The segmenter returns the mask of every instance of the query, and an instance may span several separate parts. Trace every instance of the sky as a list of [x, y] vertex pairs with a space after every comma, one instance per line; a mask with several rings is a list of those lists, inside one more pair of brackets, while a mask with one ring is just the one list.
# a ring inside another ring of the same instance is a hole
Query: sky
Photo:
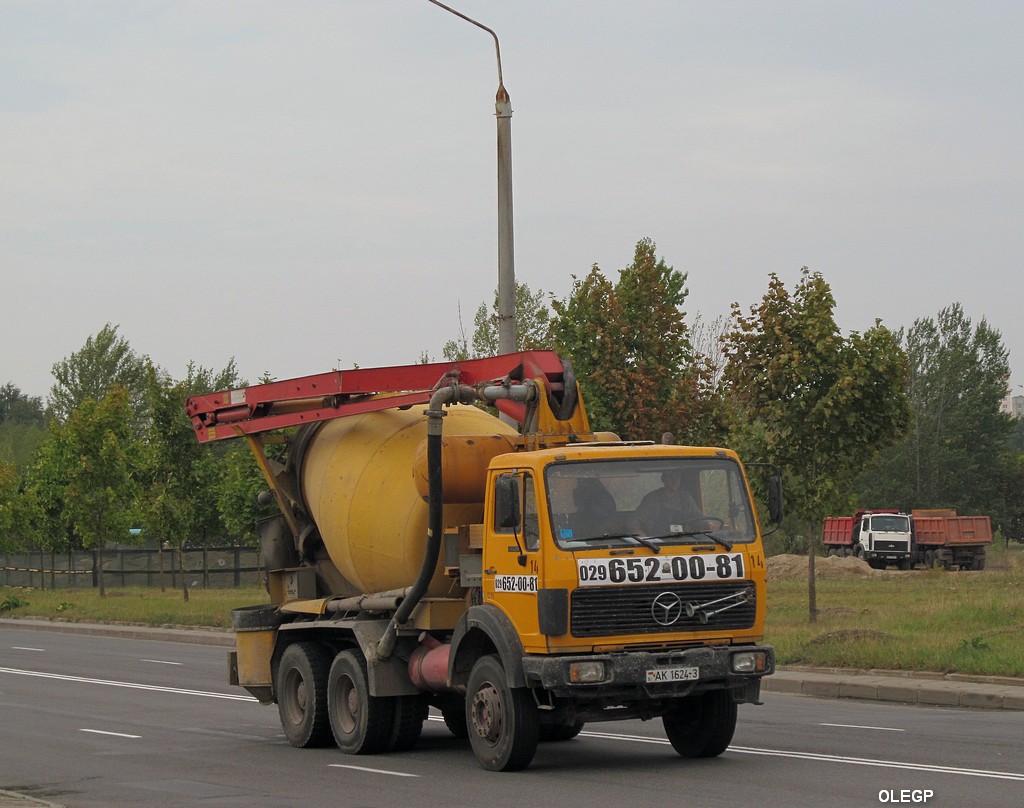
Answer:
[[[425, 0], [138, 0], [134, 2], [0, 0], [0, 381], [45, 399], [53, 382], [51, 368], [111, 322], [135, 349], [180, 379], [190, 362], [217, 370], [233, 358], [243, 378], [291, 378], [341, 367], [399, 365], [440, 354], [497, 286], [496, 53], [490, 35]], [[1024, 320], [1021, 315], [1024, 224], [1024, 2], [717, 0], [449, 0], [449, 4], [497, 32], [505, 87], [511, 97], [516, 278], [563, 299], [595, 263], [614, 281], [643, 237], [655, 241], [659, 258], [688, 276], [687, 320], [727, 317], [734, 302], [746, 312], [764, 296], [772, 272], [793, 289], [804, 266], [821, 273], [836, 295], [836, 321], [844, 333], [869, 329], [877, 319], [895, 330], [959, 301], [972, 321], [988, 320], [1010, 352], [1013, 392], [1024, 393]]]

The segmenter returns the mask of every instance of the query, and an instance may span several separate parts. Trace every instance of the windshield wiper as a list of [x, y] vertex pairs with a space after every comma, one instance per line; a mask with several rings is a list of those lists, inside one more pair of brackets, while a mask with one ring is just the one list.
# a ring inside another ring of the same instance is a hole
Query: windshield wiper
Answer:
[[654, 540], [664, 540], [678, 538], [701, 536], [706, 537], [725, 548], [727, 551], [731, 551], [735, 543], [721, 537], [716, 536], [713, 532], [703, 531], [686, 531], [674, 532], [657, 536], [647, 537]]
[[652, 541], [652, 537], [639, 536], [635, 534], [613, 533], [607, 533], [598, 535], [586, 537], [580, 541], [588, 542], [596, 540], [627, 539], [631, 539], [651, 549], [655, 554], [660, 553], [661, 548]]

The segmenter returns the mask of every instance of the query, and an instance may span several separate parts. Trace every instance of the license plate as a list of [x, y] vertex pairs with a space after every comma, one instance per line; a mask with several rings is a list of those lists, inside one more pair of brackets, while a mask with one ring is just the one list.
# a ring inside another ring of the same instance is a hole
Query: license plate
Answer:
[[660, 683], [686, 681], [690, 681], [699, 679], [699, 667], [678, 667], [672, 668], [651, 669], [646, 671], [646, 683]]

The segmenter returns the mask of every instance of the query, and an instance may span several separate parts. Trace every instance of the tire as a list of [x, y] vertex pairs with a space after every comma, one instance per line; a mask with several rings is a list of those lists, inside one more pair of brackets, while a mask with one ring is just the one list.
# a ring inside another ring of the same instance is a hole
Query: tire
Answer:
[[583, 722], [573, 722], [575, 723], [556, 725], [540, 725], [539, 740], [543, 742], [559, 742], [571, 740], [579, 735], [585, 725]]
[[853, 552], [854, 556], [860, 559], [863, 559], [864, 553], [863, 547], [859, 542], [853, 547]]
[[466, 716], [466, 701], [464, 697], [456, 696], [445, 696], [438, 706], [446, 726], [453, 736], [462, 739], [468, 738], [468, 732]]
[[349, 649], [337, 654], [330, 669], [327, 691], [330, 729], [339, 748], [348, 755], [374, 754], [386, 751], [393, 741], [393, 733], [395, 729], [394, 700], [390, 698], [371, 697], [369, 691], [365, 656], [357, 649]]
[[539, 722], [536, 706], [529, 691], [524, 688], [512, 688], [508, 685], [505, 672], [497, 656], [489, 655], [477, 660], [469, 676], [466, 698], [467, 728], [471, 745], [478, 760], [483, 768], [490, 771], [514, 771], [526, 768], [535, 756], [539, 738]]
[[737, 706], [729, 692], [723, 690], [687, 697], [674, 709], [662, 717], [668, 739], [677, 753], [684, 758], [700, 758], [715, 757], [723, 753], [728, 747], [734, 734], [737, 718]]
[[926, 550], [924, 556], [924, 564], [925, 568], [930, 569], [934, 569], [936, 566], [936, 561], [935, 554], [933, 550]]
[[315, 643], [301, 642], [288, 646], [283, 653], [277, 668], [276, 694], [281, 724], [287, 739], [291, 745], [300, 748], [324, 746], [331, 742], [331, 731], [328, 707], [328, 680], [330, 665], [330, 656], [327, 650]]
[[429, 705], [425, 696], [417, 695], [393, 697], [393, 705], [394, 715], [391, 735], [389, 740], [388, 751], [400, 752], [413, 749], [418, 741], [429, 710]]

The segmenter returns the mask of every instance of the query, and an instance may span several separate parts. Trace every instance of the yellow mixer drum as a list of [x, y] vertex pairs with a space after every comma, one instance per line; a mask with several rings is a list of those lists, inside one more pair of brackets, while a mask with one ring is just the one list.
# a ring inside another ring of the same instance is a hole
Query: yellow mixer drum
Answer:
[[[344, 577], [365, 592], [382, 592], [414, 584], [421, 568], [427, 540], [428, 508], [414, 481], [414, 466], [418, 449], [426, 437], [425, 406], [403, 410], [386, 410], [324, 422], [305, 449], [300, 471], [303, 501], [318, 527], [330, 557]], [[492, 435], [516, 436], [515, 429], [474, 406], [452, 406], [443, 420], [443, 436]], [[482, 518], [482, 501], [444, 505], [443, 522], [445, 526], [479, 523]], [[427, 593], [436, 597], [457, 590], [457, 582], [444, 576], [440, 563]]]

